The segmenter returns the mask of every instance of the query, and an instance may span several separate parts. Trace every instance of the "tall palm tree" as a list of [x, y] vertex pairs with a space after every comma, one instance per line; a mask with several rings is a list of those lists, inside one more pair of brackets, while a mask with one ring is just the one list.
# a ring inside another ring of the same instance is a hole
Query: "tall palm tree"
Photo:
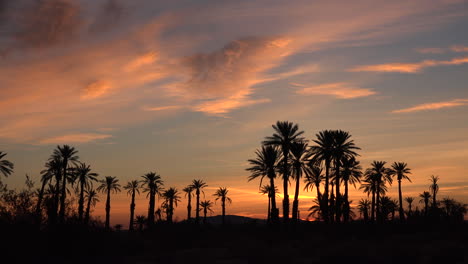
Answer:
[[156, 195], [160, 195], [161, 193], [161, 187], [163, 184], [163, 180], [162, 182], [161, 176], [153, 172], [150, 172], [142, 176], [143, 180], [142, 181], [143, 185], [142, 186], [144, 187], [143, 191], [148, 193], [149, 199], [148, 215], [147, 218], [148, 222], [148, 226], [151, 227], [154, 223], [154, 216], [156, 200]]
[[110, 228], [110, 208], [111, 210], [110, 200], [111, 192], [114, 193], [120, 192], [120, 185], [118, 182], [119, 180], [115, 177], [110, 176], [106, 176], [105, 178], [106, 179], [101, 181], [101, 185], [96, 190], [103, 193], [107, 193], [106, 206], [106, 218], [105, 227], [108, 231]]
[[305, 141], [297, 142], [293, 142], [291, 146], [291, 158], [293, 170], [293, 177], [296, 181], [295, 191], [293, 203], [292, 214], [292, 220], [298, 220], [299, 216], [298, 208], [299, 202], [299, 198], [300, 182], [302, 175], [307, 173], [308, 162], [309, 154], [308, 149], [308, 145]]
[[436, 196], [438, 192], [439, 188], [438, 183], [439, 177], [437, 176], [431, 175], [430, 180], [431, 182], [430, 189], [433, 201], [432, 202], [432, 208], [437, 208], [437, 203]]
[[412, 213], [412, 204], [414, 200], [414, 198], [412, 197], [405, 197], [405, 200], [408, 204], [408, 217], [411, 217]]
[[304, 140], [301, 136], [305, 131], [299, 131], [298, 125], [288, 121], [278, 121], [272, 126], [275, 132], [272, 136], [266, 137], [263, 144], [268, 145], [277, 146], [281, 148], [283, 156], [283, 166], [282, 170], [283, 174], [283, 219], [286, 224], [289, 220], [289, 197], [288, 193], [289, 173], [289, 155], [291, 147], [294, 141], [295, 142]]
[[362, 199], [359, 201], [358, 208], [358, 209], [360, 213], [363, 217], [364, 221], [365, 222], [367, 223], [369, 219], [369, 209], [371, 205], [371, 202], [367, 199]]
[[324, 130], [316, 134], [317, 139], [313, 140], [316, 145], [311, 146], [310, 151], [312, 158], [312, 163], [318, 164], [323, 162], [325, 167], [325, 179], [324, 192], [320, 201], [321, 212], [321, 216], [324, 218], [325, 222], [329, 222], [330, 218], [329, 210], [329, 196], [330, 174], [330, 170], [333, 154], [334, 141], [333, 134], [332, 130]]
[[132, 180], [134, 181], [130, 181], [123, 187], [126, 191], [127, 189], [127, 195], [131, 195], [130, 214], [129, 230], [132, 231], [134, 230], [134, 220], [135, 202], [135, 198], [136, 194], [140, 195], [140, 182], [136, 180]]
[[85, 217], [84, 222], [85, 220], [85, 224], [89, 224], [90, 214], [91, 207], [93, 207], [100, 201], [98, 195], [98, 193], [94, 190], [90, 188], [90, 189], [85, 190], [85, 198], [87, 202]]
[[78, 207], [79, 221], [81, 222], [83, 221], [84, 207], [84, 194], [85, 188], [88, 188], [92, 181], [97, 181], [98, 174], [91, 171], [90, 165], [86, 165], [85, 163], [81, 163], [80, 165], [75, 168], [76, 177], [78, 181], [80, 187], [79, 208]]
[[171, 224], [173, 220], [174, 206], [175, 208], [180, 200], [180, 198], [179, 193], [177, 189], [173, 187], [171, 187], [163, 193], [162, 197], [163, 196], [165, 200], [164, 204], [166, 207], [167, 212], [166, 210], [167, 222]]
[[315, 165], [313, 162], [309, 162], [309, 163], [305, 177], [304, 182], [305, 183], [304, 190], [308, 190], [312, 191], [315, 186], [316, 190], [316, 194], [317, 193], [316, 197], [320, 204], [321, 198], [322, 200], [322, 195], [320, 191], [320, 185], [322, 181], [324, 178], [323, 173], [322, 175], [323, 169], [319, 165]]
[[225, 212], [226, 205], [226, 201], [230, 203], [232, 203], [232, 202], [231, 198], [227, 196], [228, 194], [228, 189], [224, 187], [219, 187], [213, 195], [214, 196], [216, 197], [215, 202], [219, 200], [221, 200], [222, 214], [222, 224], [225, 224], [225, 216], [226, 210]]
[[[252, 172], [248, 179], [250, 181], [256, 179], [260, 177], [260, 183], [259, 187], [262, 186], [262, 181], [265, 176], [269, 179], [269, 186], [272, 186], [272, 190], [275, 190], [275, 185], [274, 180], [276, 177], [276, 173], [278, 169], [278, 165], [281, 159], [281, 154], [278, 148], [273, 146], [262, 146], [262, 150], [256, 150], [256, 159], [249, 159], [248, 161], [251, 166], [245, 170]], [[279, 211], [276, 205], [276, 195], [273, 195], [271, 201], [271, 211], [269, 211], [268, 219], [269, 219], [275, 222], [278, 221], [279, 215]]]
[[6, 177], [8, 177], [13, 172], [14, 168], [14, 164], [8, 160], [4, 159], [4, 157], [8, 154], [1, 151], [0, 152], [0, 172]]
[[193, 188], [191, 186], [187, 186], [182, 190], [185, 194], [185, 198], [186, 197], [188, 198], [187, 211], [187, 221], [190, 221], [191, 217], [191, 212], [192, 208], [191, 203], [191, 199], [193, 195]]
[[425, 214], [427, 217], [429, 205], [429, 201], [431, 197], [431, 194], [429, 192], [425, 191], [418, 196], [422, 199], [420, 199], [420, 203], [423, 202], [424, 202], [425, 208]]
[[335, 168], [334, 167], [336, 181], [335, 179], [336, 203], [335, 210], [336, 222], [341, 222], [341, 215], [342, 201], [340, 189], [341, 181], [341, 163], [344, 158], [349, 158], [354, 157], [359, 155], [354, 151], [361, 149], [355, 145], [354, 140], [350, 140], [351, 136], [348, 132], [340, 130], [332, 130], [333, 139], [332, 158], [334, 162]]
[[199, 219], [200, 203], [200, 193], [203, 193], [204, 195], [203, 188], [204, 188], [208, 186], [204, 181], [199, 179], [200, 180], [193, 180], [192, 184], [189, 186], [191, 187], [195, 190], [196, 198], [196, 223], [199, 223]]
[[350, 215], [350, 205], [348, 191], [348, 185], [351, 184], [356, 188], [356, 183], [360, 183], [360, 179], [363, 175], [361, 166], [359, 161], [357, 161], [353, 155], [348, 157], [343, 157], [341, 161], [342, 169], [341, 174], [345, 189], [344, 195], [343, 214], [344, 218], [344, 222], [348, 222]]
[[397, 178], [398, 182], [399, 202], [399, 213], [400, 221], [404, 221], [403, 199], [402, 197], [401, 184], [402, 179], [406, 179], [411, 182], [410, 178], [409, 178], [408, 174], [411, 174], [411, 170], [412, 169], [408, 168], [407, 163], [401, 162], [394, 162], [391, 166], [391, 170], [389, 170], [390, 175]]
[[61, 190], [60, 205], [59, 218], [63, 223], [65, 216], [65, 205], [67, 189], [66, 185], [70, 175], [68, 167], [70, 161], [75, 165], [78, 161], [79, 157], [76, 155], [78, 152], [75, 148], [68, 145], [64, 145], [62, 146], [58, 146], [54, 149], [53, 156], [60, 158], [62, 163], [62, 185]]
[[386, 161], [373, 161], [370, 168], [367, 169], [365, 173], [365, 179], [366, 185], [361, 186], [362, 187], [364, 186], [365, 192], [372, 191], [373, 196], [371, 221], [374, 221], [374, 212], [377, 217], [378, 221], [380, 218], [380, 197], [385, 194], [387, 190], [386, 185], [387, 181], [390, 185], [392, 183], [392, 179], [389, 173], [389, 169], [385, 167]]
[[210, 200], [200, 201], [200, 206], [202, 207], [204, 216], [203, 221], [204, 219], [204, 224], [206, 224], [207, 214], [209, 212], [213, 213], [213, 210], [211, 209], [213, 205], [213, 204]]

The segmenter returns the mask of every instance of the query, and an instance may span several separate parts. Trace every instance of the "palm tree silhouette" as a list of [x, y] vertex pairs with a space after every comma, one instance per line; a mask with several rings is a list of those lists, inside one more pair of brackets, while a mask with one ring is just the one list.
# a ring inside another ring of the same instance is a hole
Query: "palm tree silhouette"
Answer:
[[85, 200], [87, 201], [87, 205], [86, 209], [85, 218], [84, 220], [85, 224], [89, 224], [90, 214], [91, 207], [93, 207], [100, 201], [98, 195], [96, 191], [90, 188], [90, 189], [85, 190]]
[[369, 193], [370, 190], [373, 196], [372, 199], [371, 220], [374, 221], [374, 213], [377, 217], [377, 220], [380, 220], [380, 197], [385, 194], [387, 190], [386, 185], [387, 181], [390, 185], [392, 183], [392, 179], [389, 173], [389, 169], [385, 168], [386, 161], [373, 161], [370, 168], [367, 169], [365, 173], [365, 180], [366, 184], [363, 185], [365, 192]]
[[438, 183], [439, 177], [437, 176], [431, 175], [430, 180], [431, 182], [430, 189], [433, 201], [432, 202], [432, 208], [437, 208], [437, 203], [436, 196], [438, 192], [439, 188]]
[[148, 215], [147, 217], [148, 223], [148, 227], [151, 227], [154, 223], [154, 216], [156, 200], [156, 195], [160, 195], [162, 190], [161, 186], [163, 185], [163, 180], [162, 182], [161, 176], [153, 172], [150, 172], [142, 176], [143, 180], [142, 182], [144, 187], [143, 191], [148, 193], [149, 199]]
[[429, 201], [431, 197], [431, 194], [429, 192], [425, 191], [418, 196], [422, 199], [420, 199], [420, 203], [423, 202], [424, 202], [425, 208], [425, 214], [427, 217], [429, 205]]
[[369, 219], [369, 209], [371, 205], [371, 202], [367, 199], [361, 199], [358, 204], [358, 209], [360, 213], [363, 217], [364, 222], [366, 222], [367, 223]]
[[315, 165], [313, 162], [309, 162], [306, 175], [305, 174], [304, 184], [305, 182], [304, 190], [308, 190], [312, 191], [314, 187], [315, 186], [317, 194], [316, 197], [320, 204], [321, 198], [322, 200], [322, 195], [320, 191], [320, 185], [322, 181], [324, 178], [323, 173], [322, 175], [323, 170], [319, 165]]
[[299, 215], [298, 214], [299, 196], [299, 192], [300, 182], [302, 175], [307, 173], [308, 159], [310, 155], [308, 151], [308, 144], [304, 141], [300, 142], [293, 142], [291, 145], [291, 159], [293, 170], [292, 176], [296, 181], [295, 191], [293, 203], [292, 214], [292, 220], [298, 220]]
[[216, 197], [215, 202], [219, 200], [219, 199], [221, 200], [222, 214], [222, 224], [225, 224], [225, 215], [226, 201], [230, 203], [232, 203], [232, 202], [231, 198], [227, 196], [228, 192], [228, 189], [226, 188], [219, 187], [213, 195], [214, 196]]
[[41, 173], [41, 187], [38, 194], [38, 197], [36, 205], [36, 209], [35, 211], [38, 222], [39, 224], [41, 220], [41, 208], [45, 190], [46, 185], [50, 182], [54, 175], [54, 171], [50, 162], [45, 163], [46, 169], [42, 170]]
[[303, 140], [301, 136], [305, 131], [299, 131], [298, 125], [288, 121], [277, 121], [275, 125], [272, 126], [275, 132], [272, 136], [266, 137], [265, 141], [263, 141], [263, 144], [277, 146], [281, 148], [283, 156], [283, 166], [282, 170], [283, 174], [283, 219], [286, 224], [289, 220], [289, 197], [288, 193], [289, 173], [289, 155], [292, 143]]
[[391, 175], [397, 178], [398, 182], [399, 202], [399, 213], [400, 221], [404, 221], [403, 198], [402, 199], [401, 183], [402, 179], [406, 179], [411, 182], [410, 178], [409, 178], [408, 174], [411, 174], [411, 170], [412, 169], [408, 168], [407, 163], [401, 162], [394, 162], [391, 167], [393, 168], [389, 171], [390, 175]]
[[136, 180], [132, 180], [134, 181], [130, 181], [123, 187], [126, 191], [127, 189], [127, 195], [130, 195], [131, 197], [130, 212], [130, 217], [129, 230], [132, 231], [134, 230], [134, 221], [135, 201], [135, 197], [136, 193], [140, 194], [140, 182]]
[[318, 165], [323, 162], [325, 167], [325, 179], [324, 192], [320, 201], [321, 210], [321, 214], [326, 223], [330, 221], [329, 208], [329, 196], [330, 174], [330, 170], [333, 152], [334, 142], [333, 134], [331, 130], [324, 130], [316, 134], [317, 139], [312, 141], [316, 143], [316, 145], [311, 146], [310, 151], [312, 158], [311, 162]]
[[[263, 177], [268, 177], [270, 182], [269, 186], [272, 186], [272, 190], [276, 189], [274, 181], [278, 167], [281, 158], [281, 154], [278, 148], [273, 146], [262, 146], [262, 150], [256, 150], [256, 159], [249, 159], [248, 161], [251, 166], [245, 170], [252, 172], [248, 179], [250, 181], [260, 177], [260, 182], [259, 189], [262, 185]], [[271, 211], [269, 211], [268, 219], [274, 221], [272, 222], [277, 222], [279, 217], [279, 211], [276, 205], [276, 195], [273, 195], [271, 199]]]
[[75, 171], [78, 182], [80, 186], [79, 208], [78, 209], [79, 217], [79, 221], [81, 222], [83, 221], [84, 207], [84, 194], [85, 188], [88, 188], [91, 183], [91, 181], [97, 181], [98, 174], [96, 173], [91, 172], [91, 170], [90, 166], [85, 164], [86, 163], [81, 163], [80, 165], [75, 168]]
[[171, 187], [163, 193], [162, 197], [163, 196], [165, 200], [164, 205], [166, 208], [167, 223], [172, 223], [173, 219], [174, 207], [174, 205], [177, 206], [178, 202], [180, 202], [180, 197], [177, 189], [173, 187]]
[[143, 215], [137, 215], [135, 221], [138, 226], [138, 230], [141, 232], [142, 231], [144, 226], [147, 221], [146, 217]]
[[412, 197], [406, 197], [405, 200], [408, 204], [408, 217], [411, 217], [412, 213], [412, 204], [414, 200], [414, 198]]
[[120, 192], [120, 185], [118, 182], [119, 180], [115, 177], [110, 176], [106, 176], [105, 178], [106, 179], [101, 181], [101, 185], [96, 190], [103, 193], [107, 193], [106, 206], [106, 216], [105, 227], [108, 231], [110, 228], [110, 208], [111, 210], [110, 200], [111, 192], [114, 193]]
[[60, 158], [62, 165], [62, 182], [60, 202], [60, 208], [59, 215], [60, 221], [64, 222], [65, 214], [65, 206], [67, 187], [66, 188], [67, 181], [71, 175], [70, 176], [68, 168], [69, 162], [71, 162], [75, 165], [78, 161], [79, 157], [76, 155], [78, 152], [75, 148], [68, 145], [64, 145], [62, 146], [58, 146], [54, 150], [52, 159]]
[[344, 222], [348, 222], [350, 215], [350, 205], [348, 191], [348, 186], [350, 182], [356, 189], [356, 183], [360, 183], [360, 179], [363, 175], [361, 166], [359, 161], [357, 161], [353, 155], [349, 157], [343, 157], [341, 161], [342, 169], [341, 174], [345, 189], [344, 197], [343, 212]]
[[336, 197], [335, 208], [336, 222], [341, 222], [341, 213], [342, 201], [340, 189], [341, 181], [340, 177], [341, 175], [341, 163], [344, 158], [348, 158], [358, 156], [358, 154], [353, 150], [359, 150], [360, 148], [355, 145], [354, 140], [350, 140], [351, 136], [348, 132], [340, 130], [332, 130], [333, 140], [332, 159], [334, 160], [335, 168], [334, 167], [335, 175], [335, 185]]
[[203, 220], [205, 225], [206, 223], [207, 215], [208, 211], [212, 213], [213, 213], [213, 210], [211, 209], [213, 205], [213, 204], [210, 200], [200, 201], [200, 205], [203, 210], [204, 217]]
[[186, 197], [188, 198], [187, 211], [187, 221], [190, 221], [191, 217], [191, 212], [192, 208], [191, 203], [191, 199], [193, 195], [193, 188], [191, 186], [187, 186], [182, 190], [185, 194], [185, 198]]
[[313, 200], [313, 205], [307, 210], [310, 212], [308, 216], [308, 217], [312, 217], [311, 216], [317, 219], [320, 219], [324, 217], [320, 204], [319, 200], [317, 198]]
[[7, 177], [13, 173], [14, 168], [14, 164], [8, 160], [4, 159], [4, 157], [8, 154], [1, 151], [0, 152], [0, 172], [6, 177]]
[[196, 193], [196, 223], [199, 223], [199, 219], [200, 203], [200, 195], [201, 191], [204, 195], [203, 188], [204, 188], [208, 186], [203, 180], [193, 180], [192, 184], [189, 186], [194, 189]]
[[60, 185], [62, 181], [62, 160], [60, 156], [52, 155], [51, 156], [45, 166], [47, 168], [40, 173], [48, 173], [52, 175], [55, 180], [55, 185], [53, 188], [49, 185], [49, 190], [54, 191], [53, 196], [49, 205], [48, 212], [49, 217], [48, 220], [49, 224], [55, 224], [57, 219], [58, 214], [60, 194], [61, 192]]

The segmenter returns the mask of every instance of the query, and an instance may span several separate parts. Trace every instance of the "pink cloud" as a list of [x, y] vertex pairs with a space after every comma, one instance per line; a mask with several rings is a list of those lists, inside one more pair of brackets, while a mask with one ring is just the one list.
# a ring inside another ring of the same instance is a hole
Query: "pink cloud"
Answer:
[[429, 103], [420, 104], [409, 108], [406, 108], [392, 111], [392, 113], [406, 113], [424, 111], [441, 109], [446, 108], [451, 108], [461, 106], [468, 105], [468, 99], [453, 99], [455, 100], [448, 101]]
[[113, 136], [108, 134], [85, 133], [80, 133], [78, 134], [71, 134], [60, 136], [49, 138], [43, 139], [39, 141], [39, 144], [60, 144], [81, 143], [87, 143], [99, 140], [111, 138]]
[[349, 84], [342, 82], [336, 83], [329, 83], [313, 86], [303, 88], [296, 91], [297, 94], [306, 95], [328, 95], [333, 96], [337, 98], [344, 99], [351, 99], [370, 96], [376, 94], [376, 92], [370, 89], [364, 88], [355, 87]]

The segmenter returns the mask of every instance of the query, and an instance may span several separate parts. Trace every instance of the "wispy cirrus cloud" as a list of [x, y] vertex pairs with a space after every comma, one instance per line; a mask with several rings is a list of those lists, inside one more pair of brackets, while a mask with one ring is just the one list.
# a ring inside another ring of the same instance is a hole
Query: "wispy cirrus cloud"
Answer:
[[[340, 99], [351, 99], [370, 96], [376, 94], [374, 90], [366, 88], [357, 87], [345, 82], [339, 82], [335, 83], [329, 83], [312, 86], [308, 86], [295, 91], [297, 94], [306, 95], [328, 95], [333, 96]], [[298, 86], [305, 86], [301, 84], [293, 83], [293, 85]]]
[[390, 113], [407, 113], [423, 111], [435, 110], [439, 109], [448, 108], [458, 107], [461, 106], [468, 105], [468, 99], [454, 99], [454, 100], [438, 102], [420, 104], [412, 107], [396, 110], [395, 110]]
[[109, 134], [86, 133], [78, 133], [76, 134], [71, 134], [65, 135], [49, 138], [43, 139], [39, 141], [39, 144], [59, 144], [80, 143], [87, 143], [99, 140], [111, 138], [113, 136]]
[[414, 63], [391, 63], [383, 64], [367, 65], [357, 66], [350, 69], [347, 71], [354, 72], [387, 72], [410, 73], [418, 73], [426, 68], [431, 67], [441, 66], [456, 65], [468, 64], [468, 57], [458, 57], [450, 60], [425, 60], [420, 62]]
[[452, 45], [454, 46], [444, 48], [436, 47], [417, 48], [415, 49], [418, 53], [427, 54], [441, 54], [449, 52], [456, 52], [460, 53], [464, 52], [468, 52], [468, 46], [460, 45]]

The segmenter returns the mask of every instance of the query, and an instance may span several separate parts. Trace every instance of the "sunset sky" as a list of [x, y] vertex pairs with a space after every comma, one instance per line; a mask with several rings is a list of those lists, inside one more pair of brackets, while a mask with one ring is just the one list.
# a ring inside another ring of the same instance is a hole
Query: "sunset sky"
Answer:
[[[122, 185], [150, 171], [160, 173], [167, 187], [176, 187], [180, 190], [194, 179], [204, 179], [210, 186], [204, 190], [209, 200], [218, 186], [228, 187], [233, 201], [226, 213], [266, 218], [267, 197], [258, 194], [258, 182], [247, 182], [247, 159], [252, 158], [264, 137], [273, 134], [272, 124], [279, 120], [288, 120], [297, 123], [308, 139], [314, 139], [317, 132], [326, 129], [347, 130], [361, 149], [359, 159], [365, 169], [374, 160], [407, 162], [412, 171], [412, 183], [403, 182], [403, 196], [415, 196], [428, 189], [430, 175], [440, 175], [440, 198], [449, 197], [468, 203], [468, 0], [356, 1], [246, 0], [230, 1], [208, 0], [187, 1], [139, 0], [0, 0], [0, 148], [15, 165], [15, 174], [0, 179], [11, 187], [22, 188], [26, 172], [39, 184], [40, 171], [57, 144], [70, 144], [78, 149], [80, 158], [102, 176], [118, 176]], [[112, 198], [111, 224], [127, 224], [129, 199], [124, 191]], [[301, 194], [300, 215], [305, 218], [315, 192]], [[136, 214], [147, 214], [147, 199], [141, 194], [137, 202]], [[187, 215], [185, 197], [174, 212], [180, 221]], [[94, 214], [103, 216], [105, 198], [103, 194]], [[351, 198], [355, 203], [365, 195], [361, 191], [352, 189]], [[397, 187], [395, 183], [388, 194], [396, 199]], [[220, 213], [219, 202], [214, 209], [216, 214]]]

